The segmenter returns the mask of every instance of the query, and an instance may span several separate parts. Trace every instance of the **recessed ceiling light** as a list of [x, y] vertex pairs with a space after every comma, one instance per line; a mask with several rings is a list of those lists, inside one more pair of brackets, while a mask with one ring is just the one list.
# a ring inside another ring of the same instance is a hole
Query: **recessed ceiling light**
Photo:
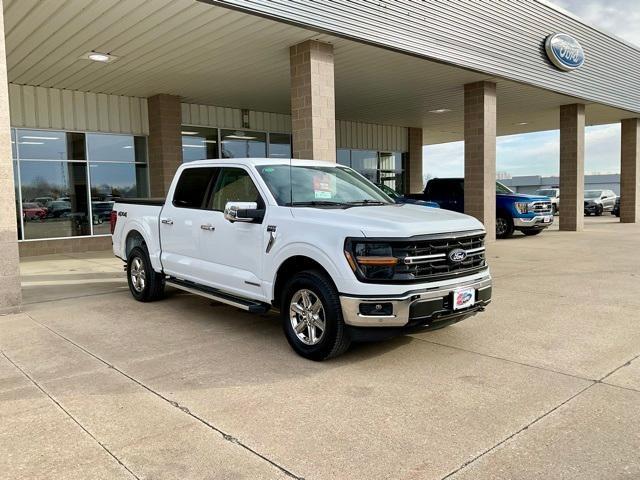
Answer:
[[109, 63], [115, 61], [118, 57], [110, 54], [101, 52], [91, 51], [82, 56], [81, 58], [90, 60], [101, 63]]
[[22, 141], [24, 142], [19, 142], [19, 144], [24, 145], [44, 145], [44, 142], [28, 141]]
[[449, 109], [443, 108], [441, 109], [437, 109], [428, 111], [428, 113], [432, 113], [439, 114], [448, 112], [452, 111]]
[[215, 140], [204, 140], [204, 143], [207, 143], [214, 144], [218, 142]]
[[518, 122], [513, 125], [516, 125], [521, 126], [528, 125], [528, 122]]
[[181, 131], [181, 134], [184, 135], [194, 135], [198, 134], [198, 132], [192, 131]]
[[182, 147], [185, 148], [205, 148], [205, 145], [201, 145], [187, 144], [183, 144]]

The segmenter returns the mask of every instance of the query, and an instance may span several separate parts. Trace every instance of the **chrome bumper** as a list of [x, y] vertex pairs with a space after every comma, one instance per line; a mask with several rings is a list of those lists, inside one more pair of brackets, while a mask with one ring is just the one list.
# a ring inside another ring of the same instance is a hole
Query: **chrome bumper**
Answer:
[[[554, 218], [551, 210], [548, 214], [542, 215], [537, 215], [533, 217], [529, 218], [519, 218], [517, 217], [513, 218], [513, 223], [515, 228], [525, 228], [540, 227], [545, 228], [553, 224]], [[550, 218], [550, 222], [544, 222], [545, 218]]]
[[[347, 325], [357, 327], [403, 327], [409, 323], [411, 306], [421, 302], [448, 298], [453, 290], [465, 287], [472, 287], [479, 291], [490, 289], [492, 282], [491, 275], [486, 276], [480, 279], [453, 284], [449, 286], [432, 289], [426, 289], [411, 291], [399, 296], [390, 296], [360, 297], [341, 295], [340, 299], [344, 320]], [[394, 312], [390, 315], [364, 315], [360, 313], [360, 306], [364, 304], [391, 303]], [[465, 314], [465, 310], [454, 310], [448, 309], [437, 312], [438, 319], [443, 319], [449, 316]], [[476, 297], [476, 305], [489, 303], [481, 302]]]

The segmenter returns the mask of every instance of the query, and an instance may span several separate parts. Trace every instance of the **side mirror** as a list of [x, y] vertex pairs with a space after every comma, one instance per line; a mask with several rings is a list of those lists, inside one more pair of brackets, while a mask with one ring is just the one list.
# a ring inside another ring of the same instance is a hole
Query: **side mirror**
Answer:
[[257, 209], [257, 202], [237, 202], [231, 201], [226, 203], [224, 211], [224, 218], [232, 223], [237, 222], [249, 223], [252, 222], [260, 222], [264, 217], [265, 212], [264, 209]]

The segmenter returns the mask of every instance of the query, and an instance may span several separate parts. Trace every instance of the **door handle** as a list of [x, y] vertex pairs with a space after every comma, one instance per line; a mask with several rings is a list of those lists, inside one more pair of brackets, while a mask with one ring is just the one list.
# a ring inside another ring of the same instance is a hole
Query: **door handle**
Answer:
[[216, 230], [214, 229], [216, 228], [209, 224], [204, 224], [199, 227], [203, 230], [212, 231]]
[[166, 219], [161, 219], [161, 223], [164, 224], [169, 225], [173, 225], [173, 223], [174, 223], [172, 219], [164, 218]]

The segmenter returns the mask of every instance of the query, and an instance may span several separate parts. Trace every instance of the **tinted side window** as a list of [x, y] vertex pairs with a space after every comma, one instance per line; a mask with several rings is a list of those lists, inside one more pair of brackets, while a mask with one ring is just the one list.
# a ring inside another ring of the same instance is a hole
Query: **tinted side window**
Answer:
[[244, 169], [238, 168], [222, 168], [220, 173], [217, 178], [208, 207], [208, 209], [223, 211], [227, 202], [231, 201], [246, 202], [254, 202], [258, 203], [258, 208], [263, 208], [264, 204], [256, 187], [248, 173]]
[[183, 208], [202, 209], [204, 206], [204, 202], [208, 189], [217, 168], [188, 168], [183, 171], [176, 187], [173, 199], [173, 205], [177, 207]]

